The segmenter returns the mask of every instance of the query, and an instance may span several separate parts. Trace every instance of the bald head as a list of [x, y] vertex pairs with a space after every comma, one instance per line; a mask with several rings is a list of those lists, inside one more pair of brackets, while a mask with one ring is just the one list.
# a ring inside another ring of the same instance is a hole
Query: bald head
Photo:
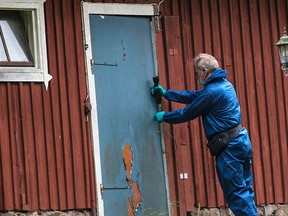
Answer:
[[215, 57], [209, 54], [204, 53], [200, 53], [193, 59], [195, 67], [203, 71], [205, 71], [211, 73], [216, 69], [220, 67], [219, 66], [218, 62]]

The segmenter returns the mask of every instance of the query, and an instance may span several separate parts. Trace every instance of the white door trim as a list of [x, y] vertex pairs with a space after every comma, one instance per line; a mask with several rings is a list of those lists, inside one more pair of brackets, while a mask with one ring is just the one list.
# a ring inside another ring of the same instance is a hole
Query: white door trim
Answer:
[[146, 16], [154, 16], [154, 6], [156, 5], [148, 4], [130, 4], [110, 3], [90, 3], [86, 2], [82, 4], [84, 8], [90, 14], [111, 15], [125, 15]]
[[[104, 203], [101, 194], [101, 189], [100, 185], [102, 182], [100, 151], [99, 133], [98, 126], [97, 105], [95, 87], [94, 76], [92, 72], [91, 64], [92, 54], [92, 47], [90, 29], [90, 24], [89, 15], [93, 14], [106, 15], [115, 15], [148, 16], [153, 16], [158, 13], [157, 9], [157, 5], [153, 4], [131, 4], [109, 3], [98, 3], [82, 2], [82, 19], [83, 37], [85, 49], [85, 65], [87, 74], [89, 95], [92, 106], [91, 117], [91, 124], [93, 148], [95, 168], [96, 185], [97, 207], [97, 212], [99, 216], [104, 216]], [[163, 135], [161, 132], [161, 138], [163, 154], [163, 158], [165, 177], [167, 197], [167, 204], [169, 215], [171, 215], [170, 202], [169, 188], [168, 179], [168, 174], [165, 150], [165, 145]], [[156, 37], [152, 30], [153, 51], [154, 53], [155, 65], [155, 75], [158, 75], [157, 65], [156, 50], [155, 39]], [[163, 125], [161, 125], [161, 130], [163, 133]]]

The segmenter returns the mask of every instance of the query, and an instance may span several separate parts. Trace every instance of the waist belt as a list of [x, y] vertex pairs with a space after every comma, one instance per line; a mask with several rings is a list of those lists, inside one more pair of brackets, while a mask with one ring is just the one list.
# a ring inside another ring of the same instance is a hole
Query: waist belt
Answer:
[[238, 133], [242, 128], [242, 126], [240, 123], [239, 125], [233, 128], [232, 128], [227, 131], [225, 132], [227, 132], [229, 137], [229, 141], [237, 137]]
[[238, 133], [242, 128], [242, 126], [240, 123], [239, 125], [224, 132], [221, 132], [213, 136], [208, 143], [207, 146], [209, 149], [212, 156], [216, 156], [220, 155], [222, 151], [226, 148], [231, 140], [237, 137]]

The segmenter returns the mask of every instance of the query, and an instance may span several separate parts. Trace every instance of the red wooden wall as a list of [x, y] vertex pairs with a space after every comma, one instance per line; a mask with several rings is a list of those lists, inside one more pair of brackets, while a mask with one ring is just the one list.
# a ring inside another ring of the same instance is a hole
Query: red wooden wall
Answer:
[[[253, 165], [255, 197], [257, 204], [282, 203], [288, 203], [287, 159], [288, 155], [287, 149], [288, 115], [287, 117], [288, 81], [280, 70], [277, 50], [274, 45], [283, 33], [283, 28], [287, 23], [288, 0], [267, 0], [263, 1], [251, 0], [204, 0], [182, 1], [166, 1], [161, 5], [163, 18], [162, 26], [163, 32], [157, 36], [160, 50], [159, 55], [160, 79], [165, 87], [173, 89], [195, 89], [199, 88], [193, 74], [193, 57], [201, 52], [212, 53], [218, 60], [221, 67], [227, 69], [229, 74], [228, 78], [235, 86], [241, 104], [243, 124], [249, 131], [253, 146]], [[181, 215], [198, 207], [214, 207], [226, 205], [223, 196], [214, 168], [215, 164], [206, 147], [206, 140], [201, 125], [201, 119], [178, 125], [165, 125], [165, 137], [168, 155], [168, 164], [170, 176], [171, 194], [172, 200], [178, 200], [174, 205], [182, 206], [176, 212]], [[180, 108], [178, 104], [165, 102], [165, 110]], [[180, 180], [179, 173], [188, 173], [189, 180]]]
[[[83, 107], [87, 94], [81, 19], [81, 0], [46, 0], [45, 9], [49, 72], [53, 76], [47, 92], [41, 83], [0, 83], [1, 128], [0, 177], [0, 210], [69, 209], [96, 208], [93, 157], [89, 116], [85, 117]], [[243, 124], [249, 131], [253, 146], [253, 160], [254, 186], [257, 204], [280, 203], [288, 203], [288, 136], [288, 78], [285, 78], [280, 69], [277, 50], [274, 45], [282, 35], [283, 28], [287, 23], [288, 0], [165, 0], [161, 5], [161, 31], [156, 34], [160, 80], [163, 86], [172, 89], [194, 89], [199, 88], [194, 76], [192, 59], [200, 52], [212, 53], [218, 60], [221, 66], [229, 71], [229, 79], [236, 87], [242, 110]], [[165, 125], [165, 134], [171, 202], [175, 215], [183, 215], [197, 207], [213, 207], [226, 205], [214, 169], [214, 159], [209, 155], [200, 119], [186, 123], [177, 125]], [[159, 3], [160, 0], [140, 1], [114, 0], [118, 3]], [[165, 110], [179, 108], [178, 104], [163, 101]], [[179, 173], [188, 173], [188, 180], [180, 180]], [[113, 2], [111, 1], [93, 1], [97, 2]]]
[[0, 83], [1, 130], [0, 181], [0, 210], [8, 210], [61, 209], [96, 208], [93, 159], [93, 152], [90, 137], [90, 130], [88, 118], [84, 115], [84, 101], [86, 97], [86, 77], [84, 63], [80, 7], [80, 1], [70, 1], [47, 0], [45, 4], [45, 13], [49, 72], [53, 77], [46, 92], [43, 83]]

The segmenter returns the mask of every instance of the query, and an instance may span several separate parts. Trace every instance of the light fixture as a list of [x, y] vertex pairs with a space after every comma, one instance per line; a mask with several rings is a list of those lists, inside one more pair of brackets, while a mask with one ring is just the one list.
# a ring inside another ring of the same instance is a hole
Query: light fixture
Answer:
[[284, 73], [287, 78], [288, 74], [288, 38], [286, 30], [286, 27], [284, 27], [284, 30], [283, 35], [280, 39], [277, 44], [275, 44], [278, 48], [279, 54], [281, 65], [281, 69]]

